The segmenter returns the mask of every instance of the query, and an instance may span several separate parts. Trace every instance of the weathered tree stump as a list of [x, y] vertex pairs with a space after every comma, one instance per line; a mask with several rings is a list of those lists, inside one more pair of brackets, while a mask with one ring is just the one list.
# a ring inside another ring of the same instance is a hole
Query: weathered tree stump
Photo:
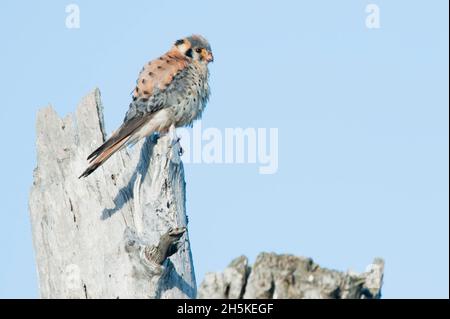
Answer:
[[241, 256], [232, 261], [228, 267], [222, 272], [216, 273], [208, 273], [199, 288], [198, 298], [257, 299], [365, 299], [380, 298], [384, 268], [384, 261], [377, 257], [364, 273], [344, 272], [323, 268], [313, 262], [312, 258], [298, 257], [291, 255], [279, 255], [272, 253], [260, 253], [253, 266], [249, 266], [247, 257]]
[[86, 156], [104, 141], [106, 137], [99, 91], [95, 90], [82, 100], [75, 113], [61, 119], [51, 106], [40, 110], [37, 117], [37, 167], [34, 172], [34, 179], [29, 202], [33, 238], [39, 276], [40, 294], [42, 298], [196, 298], [196, 284], [187, 230], [187, 219], [185, 209], [185, 187], [183, 166], [179, 156], [179, 145], [172, 142], [169, 136], [160, 137], [155, 144], [150, 138], [116, 154], [88, 178], [77, 179], [87, 165]]

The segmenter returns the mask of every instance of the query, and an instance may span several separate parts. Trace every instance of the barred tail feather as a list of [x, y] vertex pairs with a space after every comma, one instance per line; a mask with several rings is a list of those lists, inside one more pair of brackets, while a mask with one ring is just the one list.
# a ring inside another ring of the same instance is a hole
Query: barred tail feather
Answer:
[[[154, 130], [155, 126], [150, 122], [154, 115], [153, 113], [142, 116], [132, 118], [123, 123], [121, 127], [106, 141], [92, 153], [88, 157], [90, 164], [88, 168], [79, 176], [79, 178], [88, 176], [100, 166], [116, 152], [130, 143], [136, 142], [139, 138], [143, 137], [143, 133], [147, 133], [149, 134]], [[142, 132], [143, 127], [146, 131]]]
[[91, 154], [90, 158], [92, 158], [89, 167], [78, 177], [80, 178], [89, 176], [92, 173], [99, 167], [116, 152], [125, 147], [127, 143], [131, 136], [127, 136], [127, 137], [119, 141], [115, 141], [111, 144], [110, 140], [106, 141], [100, 148], [93, 153], [97, 153], [94, 155]]

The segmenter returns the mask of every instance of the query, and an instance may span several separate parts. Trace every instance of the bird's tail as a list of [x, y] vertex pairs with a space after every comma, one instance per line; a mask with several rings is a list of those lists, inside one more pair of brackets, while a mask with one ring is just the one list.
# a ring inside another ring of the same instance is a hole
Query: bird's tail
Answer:
[[90, 164], [88, 167], [79, 177], [80, 178], [89, 176], [92, 173], [99, 167], [116, 152], [120, 150], [125, 147], [130, 138], [130, 136], [125, 137], [125, 138], [118, 140], [116, 138], [112, 137], [103, 143], [99, 148], [89, 155], [88, 160], [90, 160]]

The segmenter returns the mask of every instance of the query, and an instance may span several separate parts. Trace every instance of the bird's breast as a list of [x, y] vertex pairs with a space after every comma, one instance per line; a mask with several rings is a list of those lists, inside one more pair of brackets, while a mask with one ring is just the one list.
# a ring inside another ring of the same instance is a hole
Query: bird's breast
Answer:
[[209, 95], [209, 89], [207, 73], [203, 74], [194, 69], [190, 72], [187, 72], [184, 83], [181, 86], [181, 90], [179, 90], [175, 100], [171, 102], [174, 116], [175, 124], [178, 127], [191, 125], [193, 121], [200, 118], [206, 105]]

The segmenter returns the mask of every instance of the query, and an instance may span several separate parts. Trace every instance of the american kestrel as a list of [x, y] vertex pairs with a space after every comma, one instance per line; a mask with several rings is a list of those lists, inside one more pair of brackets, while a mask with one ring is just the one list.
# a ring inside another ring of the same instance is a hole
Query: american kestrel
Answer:
[[208, 100], [210, 93], [208, 82], [209, 73], [208, 64], [214, 60], [208, 40], [199, 35], [193, 35], [183, 39], [177, 40], [169, 51], [157, 59], [146, 64], [140, 72], [135, 89], [132, 94], [132, 101], [126, 114], [123, 124], [113, 133], [111, 137], [86, 158], [91, 162], [89, 166], [79, 177], [86, 177], [92, 173], [116, 152], [128, 145], [134, 144], [139, 140], [150, 135], [155, 132], [166, 133], [176, 127], [191, 125], [194, 120], [200, 118]]

